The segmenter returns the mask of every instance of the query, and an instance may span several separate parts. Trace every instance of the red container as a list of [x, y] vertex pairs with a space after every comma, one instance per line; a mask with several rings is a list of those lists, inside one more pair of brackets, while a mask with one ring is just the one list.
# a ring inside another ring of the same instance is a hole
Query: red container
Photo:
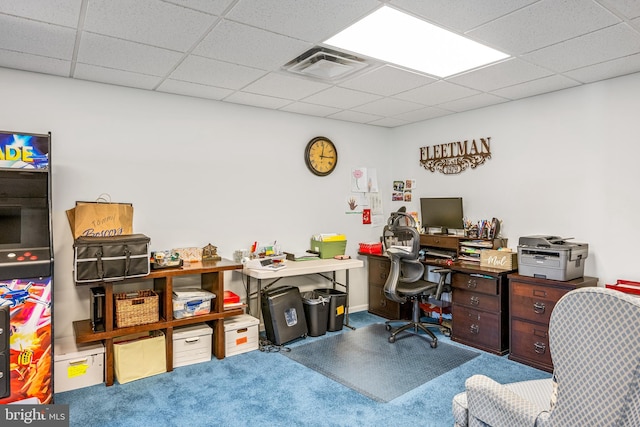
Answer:
[[606, 284], [606, 288], [617, 290], [625, 293], [632, 294], [640, 296], [640, 282], [631, 281], [625, 280], [617, 280], [616, 285]]
[[366, 254], [378, 255], [382, 255], [382, 244], [383, 243], [380, 242], [376, 243], [359, 243], [359, 253]]

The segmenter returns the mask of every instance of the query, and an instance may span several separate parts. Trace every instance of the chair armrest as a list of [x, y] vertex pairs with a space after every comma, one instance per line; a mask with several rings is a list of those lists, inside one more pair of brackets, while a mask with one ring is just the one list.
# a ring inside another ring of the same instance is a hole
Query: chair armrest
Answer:
[[511, 426], [516, 427], [535, 426], [538, 419], [542, 413], [546, 419], [548, 412], [522, 397], [503, 385], [483, 375], [474, 375], [465, 381], [468, 405], [469, 418], [475, 418], [490, 426]]

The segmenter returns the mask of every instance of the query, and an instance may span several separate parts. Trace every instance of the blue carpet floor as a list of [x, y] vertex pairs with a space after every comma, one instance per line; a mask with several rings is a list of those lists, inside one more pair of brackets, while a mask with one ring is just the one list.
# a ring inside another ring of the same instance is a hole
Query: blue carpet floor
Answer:
[[[70, 426], [144, 426], [212, 427], [219, 426], [403, 426], [411, 425], [432, 426], [452, 426], [451, 401], [453, 396], [464, 389], [464, 381], [473, 374], [484, 374], [502, 383], [532, 379], [549, 378], [550, 374], [486, 352], [387, 403], [377, 402], [343, 385], [276, 352], [253, 351], [223, 359], [177, 368], [173, 372], [162, 374], [125, 384], [108, 387], [101, 385], [55, 394], [55, 403], [70, 405]], [[351, 314], [350, 323], [357, 328], [385, 320], [365, 312]], [[323, 336], [298, 340], [287, 345], [291, 348], [338, 334], [351, 333], [347, 327], [337, 332], [329, 332]], [[446, 337], [439, 335], [440, 342], [456, 345]]]

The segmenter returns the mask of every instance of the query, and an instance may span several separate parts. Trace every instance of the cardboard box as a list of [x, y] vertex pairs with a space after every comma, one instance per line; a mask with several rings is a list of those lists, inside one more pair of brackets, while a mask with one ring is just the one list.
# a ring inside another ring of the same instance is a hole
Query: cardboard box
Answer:
[[115, 340], [113, 345], [115, 366], [115, 377], [120, 384], [124, 384], [132, 381], [166, 372], [166, 355], [165, 336], [162, 331], [150, 331], [152, 332], [136, 334], [122, 337]]
[[312, 238], [311, 241], [311, 251], [315, 252], [319, 252], [319, 257], [322, 259], [327, 259], [332, 258], [337, 255], [344, 255], [345, 253], [347, 241], [346, 240], [338, 241], [328, 241], [328, 242], [316, 240]]
[[174, 319], [177, 319], [196, 316], [210, 313], [211, 305], [211, 300], [215, 298], [215, 294], [198, 288], [187, 288], [189, 289], [175, 290], [173, 292], [173, 315]]
[[518, 265], [517, 260], [517, 252], [512, 252], [502, 251], [485, 249], [480, 252], [480, 267], [487, 267], [504, 270], [516, 270]]
[[258, 349], [259, 344], [258, 339], [258, 332], [259, 320], [249, 315], [245, 314], [224, 319], [225, 339], [225, 354], [227, 357]]
[[73, 336], [54, 340], [54, 392], [58, 393], [99, 384], [104, 382], [104, 359], [105, 349], [102, 343], [83, 345], [77, 345]]
[[210, 361], [212, 353], [212, 338], [213, 330], [204, 323], [174, 328], [173, 335], [173, 364], [174, 368], [198, 363]]

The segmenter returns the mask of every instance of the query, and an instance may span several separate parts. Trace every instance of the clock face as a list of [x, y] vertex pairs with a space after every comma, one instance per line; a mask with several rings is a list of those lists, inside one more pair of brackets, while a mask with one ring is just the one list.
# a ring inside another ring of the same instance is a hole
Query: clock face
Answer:
[[335, 145], [328, 139], [324, 137], [317, 137], [308, 142], [305, 152], [305, 161], [307, 166], [311, 172], [319, 176], [325, 176], [330, 174], [337, 167], [338, 155]]

